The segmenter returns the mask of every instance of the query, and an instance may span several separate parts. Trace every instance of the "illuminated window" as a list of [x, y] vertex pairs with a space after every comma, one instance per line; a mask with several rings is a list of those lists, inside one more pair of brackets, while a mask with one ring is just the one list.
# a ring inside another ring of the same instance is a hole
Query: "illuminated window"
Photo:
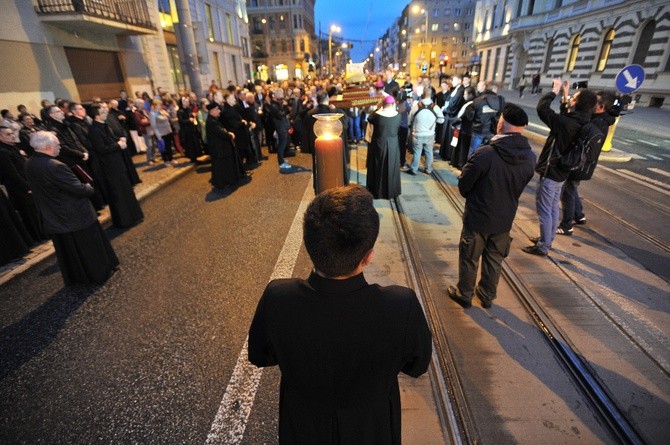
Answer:
[[431, 27], [431, 31], [433, 31], [434, 32], [439, 30], [439, 24], [432, 24]]
[[615, 36], [615, 29], [610, 29], [606, 34], [603, 43], [600, 54], [596, 71], [600, 72], [604, 71], [608, 60], [611, 49], [612, 43]]
[[579, 46], [581, 39], [580, 33], [573, 37], [568, 57], [565, 72], [572, 72], [575, 66], [577, 58]]
[[213, 41], [215, 37], [212, 12], [210, 4], [205, 4], [205, 8], [208, 30], [208, 37], [210, 41]]
[[228, 39], [228, 43], [233, 44], [234, 44], [233, 32], [232, 21], [231, 15], [228, 13], [225, 14], [226, 18], [226, 24]]

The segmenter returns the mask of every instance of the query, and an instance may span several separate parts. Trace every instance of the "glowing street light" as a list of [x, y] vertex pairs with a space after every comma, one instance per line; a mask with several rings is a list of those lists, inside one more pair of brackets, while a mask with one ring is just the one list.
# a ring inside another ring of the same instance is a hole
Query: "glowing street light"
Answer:
[[340, 33], [342, 29], [338, 26], [334, 24], [330, 26], [329, 31], [329, 60], [328, 75], [330, 75], [332, 70], [332, 34], [335, 33]]

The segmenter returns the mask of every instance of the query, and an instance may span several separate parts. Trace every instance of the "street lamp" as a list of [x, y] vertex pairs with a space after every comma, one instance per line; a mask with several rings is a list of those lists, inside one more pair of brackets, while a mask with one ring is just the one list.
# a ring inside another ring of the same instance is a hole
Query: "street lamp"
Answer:
[[[430, 72], [431, 56], [432, 44], [428, 40], [428, 28], [429, 24], [428, 20], [428, 11], [420, 6], [419, 4], [415, 4], [412, 8], [412, 12], [416, 14], [425, 14], [425, 41], [428, 45], [427, 60], [427, 75], [430, 80]], [[416, 32], [419, 33], [419, 29], [417, 29]]]
[[330, 75], [332, 70], [332, 34], [341, 32], [341, 28], [339, 26], [335, 25], [331, 25], [330, 29], [329, 30], [329, 41], [328, 39], [329, 47], [329, 60], [328, 75]]

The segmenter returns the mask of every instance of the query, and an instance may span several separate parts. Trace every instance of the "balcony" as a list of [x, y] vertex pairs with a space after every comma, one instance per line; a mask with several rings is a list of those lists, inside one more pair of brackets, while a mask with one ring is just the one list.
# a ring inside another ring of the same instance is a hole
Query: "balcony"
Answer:
[[251, 55], [253, 59], [265, 59], [269, 56], [268, 55], [266, 52], [262, 51], [253, 51]]
[[145, 1], [133, 0], [34, 0], [35, 10], [42, 21], [72, 32], [85, 30], [102, 33], [131, 35], [136, 34], [153, 34], [156, 30], [152, 23]]

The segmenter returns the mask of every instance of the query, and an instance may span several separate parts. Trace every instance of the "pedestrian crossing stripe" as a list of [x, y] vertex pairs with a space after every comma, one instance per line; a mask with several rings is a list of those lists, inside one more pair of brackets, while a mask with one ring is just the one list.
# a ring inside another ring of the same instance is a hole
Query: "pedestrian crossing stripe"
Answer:
[[670, 184], [650, 178], [646, 176], [642, 175], [626, 169], [619, 169], [618, 171], [627, 175], [631, 177], [656, 186], [659, 187], [670, 190]]
[[670, 177], [670, 172], [668, 172], [662, 169], [658, 168], [648, 168], [649, 171], [668, 177]]
[[654, 143], [643, 140], [638, 140], [638, 142], [648, 145], [656, 147], [659, 147], [659, 145]]
[[647, 154], [646, 156], [651, 159], [660, 161], [664, 159], [663, 158], [653, 155]]

